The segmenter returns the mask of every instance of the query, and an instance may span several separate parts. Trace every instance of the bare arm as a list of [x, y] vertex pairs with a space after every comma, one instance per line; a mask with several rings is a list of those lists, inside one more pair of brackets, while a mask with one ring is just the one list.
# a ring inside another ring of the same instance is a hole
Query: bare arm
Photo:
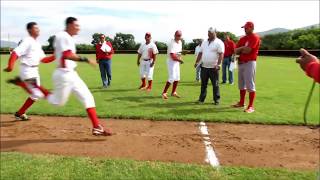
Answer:
[[198, 53], [197, 57], [194, 67], [197, 67], [198, 63], [199, 63], [202, 57], [202, 52], [199, 52], [199, 55]]
[[137, 63], [138, 67], [140, 64], [140, 59], [142, 55], [139, 53], [138, 52]]

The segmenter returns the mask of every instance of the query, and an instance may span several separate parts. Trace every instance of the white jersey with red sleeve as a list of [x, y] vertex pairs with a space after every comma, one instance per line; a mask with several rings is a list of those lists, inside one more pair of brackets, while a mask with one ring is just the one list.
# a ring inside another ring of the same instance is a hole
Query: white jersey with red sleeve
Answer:
[[170, 54], [172, 53], [178, 55], [176, 56], [181, 56], [182, 48], [182, 42], [180, 39], [177, 43], [173, 38], [168, 45], [167, 52], [168, 58], [170, 61], [171, 59], [172, 61], [171, 56]]
[[153, 59], [153, 55], [158, 54], [159, 52], [155, 43], [151, 42], [148, 44], [141, 44], [137, 52], [140, 54], [141, 54], [141, 59]]
[[55, 53], [56, 61], [58, 63], [58, 67], [67, 70], [74, 70], [78, 64], [74, 61], [66, 59], [63, 57], [63, 53], [67, 51], [71, 51], [72, 53], [76, 54], [76, 46], [74, 40], [70, 34], [69, 34], [65, 31], [61, 32], [60, 32], [55, 35], [54, 45], [54, 49]]
[[18, 46], [13, 50], [17, 55], [20, 59], [21, 64], [23, 64], [29, 66], [38, 66], [41, 60], [41, 59], [45, 57], [45, 54], [40, 43], [35, 39], [33, 37], [29, 36], [29, 37], [24, 38]]

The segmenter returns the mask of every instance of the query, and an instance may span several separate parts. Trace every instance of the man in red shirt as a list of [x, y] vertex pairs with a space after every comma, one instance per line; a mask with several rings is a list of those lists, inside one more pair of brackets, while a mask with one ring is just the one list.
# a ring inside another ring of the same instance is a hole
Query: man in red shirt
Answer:
[[96, 59], [99, 64], [99, 65], [101, 76], [103, 87], [104, 88], [106, 88], [111, 85], [111, 81], [112, 77], [111, 72], [111, 62], [112, 56], [114, 53], [114, 51], [111, 43], [110, 42], [105, 40], [105, 35], [101, 34], [99, 43], [96, 44]]
[[244, 111], [248, 113], [253, 113], [254, 111], [253, 103], [255, 98], [256, 92], [255, 85], [256, 63], [258, 52], [260, 45], [260, 39], [258, 35], [253, 32], [254, 28], [254, 24], [251, 22], [247, 22], [243, 27], [246, 35], [240, 38], [235, 50], [235, 53], [240, 55], [238, 63], [239, 64], [238, 75], [238, 84], [240, 92], [240, 101], [232, 106], [237, 108], [246, 106], [244, 105], [246, 92], [247, 90], [249, 93], [249, 105]]
[[233, 58], [234, 52], [236, 45], [229, 37], [226, 33], [224, 36], [224, 42], [225, 50], [224, 57], [222, 65], [222, 74], [223, 72], [222, 79], [222, 84], [225, 84], [227, 80], [227, 73], [228, 71], [228, 76], [229, 84], [233, 84], [233, 71], [231, 71], [229, 70], [231, 62], [233, 62]]

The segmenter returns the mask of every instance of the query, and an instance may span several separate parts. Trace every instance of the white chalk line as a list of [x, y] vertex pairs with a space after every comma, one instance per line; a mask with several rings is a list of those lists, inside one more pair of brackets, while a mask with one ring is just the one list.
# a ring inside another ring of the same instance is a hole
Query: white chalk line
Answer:
[[212, 167], [216, 168], [220, 166], [219, 161], [215, 153], [210, 140], [208, 129], [205, 123], [204, 122], [200, 122], [199, 124], [199, 128], [201, 133], [203, 136], [203, 141], [205, 145], [206, 152], [206, 156], [205, 161], [211, 165]]

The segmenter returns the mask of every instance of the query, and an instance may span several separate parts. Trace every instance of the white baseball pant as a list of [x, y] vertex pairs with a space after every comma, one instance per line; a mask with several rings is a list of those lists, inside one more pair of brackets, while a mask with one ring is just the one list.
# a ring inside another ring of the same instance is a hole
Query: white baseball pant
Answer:
[[169, 79], [168, 77], [168, 82], [173, 83], [175, 81], [180, 81], [180, 62], [171, 60], [172, 59], [168, 59], [167, 61], [168, 73]]
[[141, 60], [140, 63], [140, 77], [143, 78], [147, 78], [147, 80], [153, 80], [154, 65], [153, 67], [150, 67], [150, 65], [153, 61], [154, 60], [144, 61], [146, 60]]
[[76, 71], [67, 71], [59, 68], [57, 69], [56, 69], [53, 75], [54, 88], [53, 93], [49, 95], [47, 99], [48, 99], [49, 103], [54, 104], [52, 105], [62, 106], [66, 103], [71, 93], [74, 93], [78, 100], [84, 105], [86, 109], [89, 108], [95, 107], [95, 102], [93, 96], [88, 88]]
[[40, 98], [44, 97], [44, 96], [41, 91], [37, 88], [36, 88], [31, 84], [35, 82], [39, 87], [40, 85], [40, 77], [39, 73], [38, 68], [39, 67], [35, 66], [34, 67], [23, 64], [20, 64], [20, 73], [19, 75], [21, 79], [22, 80], [24, 81], [32, 92], [32, 93], [30, 96], [30, 97], [33, 101], [37, 101]]

